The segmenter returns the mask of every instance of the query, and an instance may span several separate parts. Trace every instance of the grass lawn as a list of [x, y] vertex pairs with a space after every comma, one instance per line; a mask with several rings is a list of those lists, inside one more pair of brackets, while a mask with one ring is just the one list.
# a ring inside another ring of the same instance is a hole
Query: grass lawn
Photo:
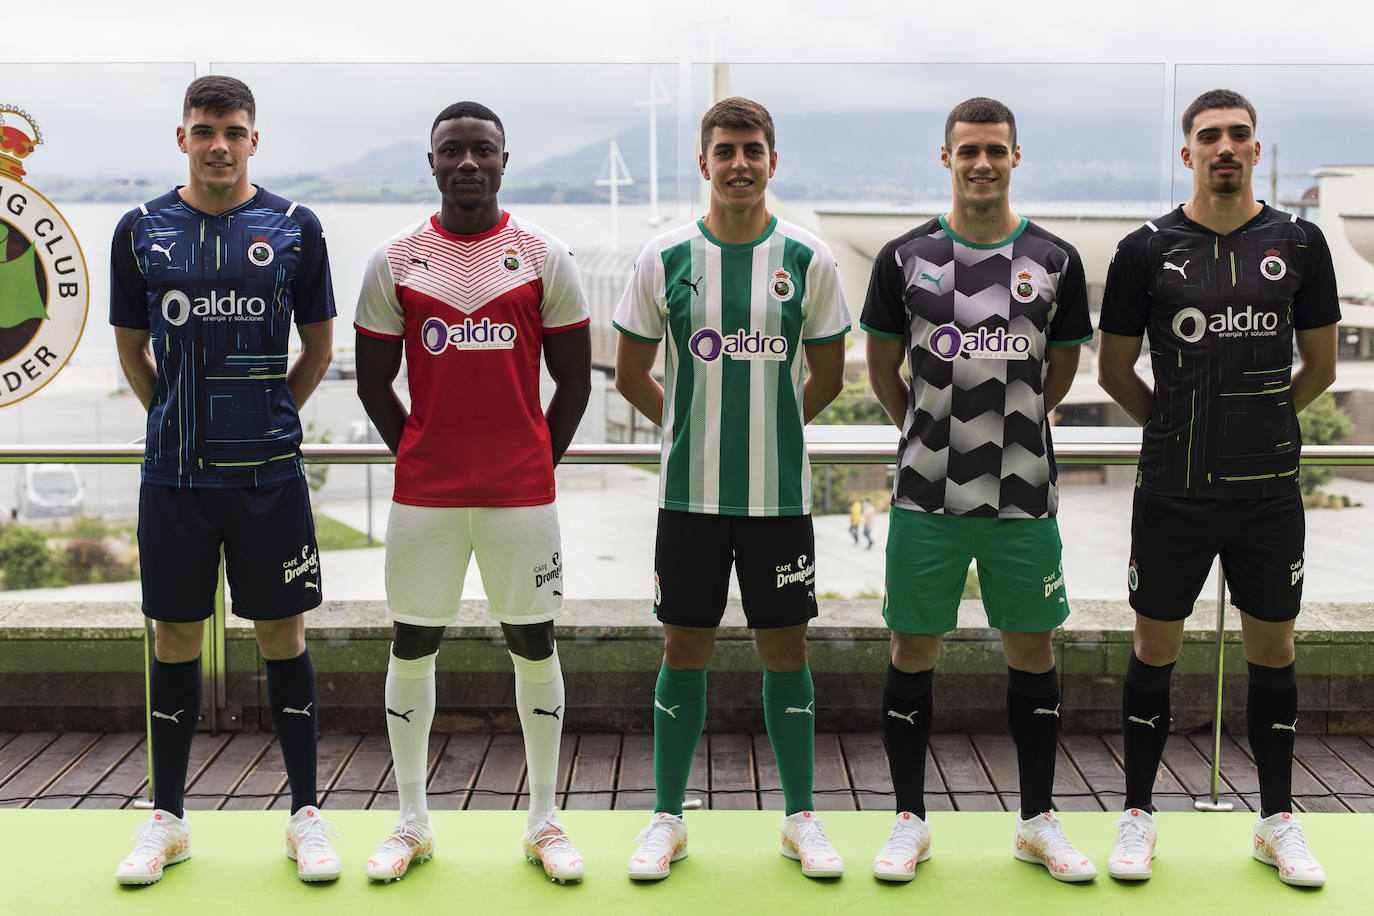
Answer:
[[316, 536], [319, 550], [324, 551], [354, 549], [383, 546], [383, 540], [374, 535], [372, 543], [369, 544], [365, 533], [328, 516], [316, 513], [315, 520]]

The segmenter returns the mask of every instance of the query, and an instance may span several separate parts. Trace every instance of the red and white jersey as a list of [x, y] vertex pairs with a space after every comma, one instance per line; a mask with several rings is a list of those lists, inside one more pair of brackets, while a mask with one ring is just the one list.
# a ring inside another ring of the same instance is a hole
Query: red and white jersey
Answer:
[[403, 340], [411, 402], [396, 461], [394, 502], [415, 506], [482, 507], [537, 505], [554, 501], [555, 489], [550, 439], [539, 396], [540, 364], [543, 335], [587, 326], [590, 316], [571, 253], [563, 243], [537, 227], [504, 212], [496, 226], [480, 235], [464, 236], [445, 231], [434, 215], [383, 244], [368, 261], [355, 318], [356, 331], [384, 340]]

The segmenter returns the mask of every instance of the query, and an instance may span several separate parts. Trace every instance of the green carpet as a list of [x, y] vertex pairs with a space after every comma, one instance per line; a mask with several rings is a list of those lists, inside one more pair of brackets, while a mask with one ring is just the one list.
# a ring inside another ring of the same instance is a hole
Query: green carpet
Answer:
[[1062, 814], [1068, 835], [1097, 863], [1102, 875], [1086, 886], [1056, 883], [1043, 868], [1012, 859], [1012, 813], [932, 813], [933, 854], [908, 885], [889, 885], [872, 879], [870, 865], [890, 826], [890, 815], [876, 812], [824, 812], [828, 834], [848, 863], [844, 879], [820, 881], [803, 878], [796, 863], [778, 854], [778, 812], [688, 812], [692, 851], [662, 883], [635, 884], [623, 872], [636, 833], [648, 821], [646, 812], [564, 812], [559, 816], [587, 860], [588, 877], [579, 885], [555, 886], [519, 854], [523, 812], [436, 812], [437, 857], [391, 885], [372, 884], [363, 877], [364, 862], [392, 825], [392, 814], [379, 811], [326, 811], [341, 832], [335, 844], [346, 866], [342, 878], [333, 884], [303, 886], [282, 849], [283, 812], [192, 812], [194, 858], [168, 869], [158, 885], [121, 889], [112, 878], [144, 811], [0, 811], [0, 859], [5, 865], [0, 913], [176, 913], [188, 916], [324, 913], [340, 914], [519, 913], [773, 913], [818, 914], [940, 907], [942, 912], [1052, 913], [1279, 912], [1367, 913], [1374, 909], [1374, 871], [1365, 860], [1374, 814], [1308, 814], [1302, 818], [1309, 843], [1327, 869], [1330, 883], [1320, 891], [1282, 886], [1274, 869], [1253, 860], [1248, 851], [1253, 814], [1164, 813], [1158, 816], [1162, 839], [1153, 879], [1141, 884], [1118, 883], [1104, 875], [1115, 813]]

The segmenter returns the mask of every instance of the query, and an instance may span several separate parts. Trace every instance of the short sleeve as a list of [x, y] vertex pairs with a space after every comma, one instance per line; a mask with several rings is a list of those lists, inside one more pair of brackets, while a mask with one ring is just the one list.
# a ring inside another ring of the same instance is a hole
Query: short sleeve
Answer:
[[666, 298], [661, 262], [655, 247], [649, 246], [644, 249], [636, 260], [631, 278], [613, 316], [613, 324], [621, 333], [644, 342], [657, 342], [664, 336], [666, 319]]
[[830, 342], [841, 338], [850, 331], [851, 323], [836, 261], [832, 252], [823, 246], [815, 249], [806, 273], [806, 300], [803, 305], [803, 322], [801, 330], [802, 344], [817, 344]]
[[895, 246], [890, 243], [881, 250], [875, 259], [861, 316], [861, 326], [864, 330], [877, 336], [892, 339], [903, 339], [906, 330], [905, 279]]
[[146, 282], [135, 253], [133, 224], [138, 211], [130, 211], [119, 221], [112, 237], [110, 262], [111, 268], [110, 324], [114, 326], [141, 329], [150, 329]]
[[294, 319], [297, 324], [315, 323], [328, 320], [336, 316], [334, 296], [326, 243], [322, 227], [314, 213], [306, 208], [297, 206], [294, 215], [301, 225], [301, 250], [300, 261], [293, 281], [292, 296]]
[[549, 238], [547, 252], [542, 269], [543, 299], [541, 306], [542, 323], [546, 333], [572, 329], [586, 325], [590, 320], [589, 309], [581, 286], [578, 268], [572, 253], [562, 242], [555, 238]]
[[1084, 268], [1077, 250], [1066, 244], [1067, 261], [1062, 270], [1056, 295], [1055, 311], [1048, 330], [1048, 341], [1052, 344], [1071, 345], [1085, 342], [1092, 338], [1092, 326], [1088, 304]]
[[1149, 293], [1145, 246], [1133, 236], [1129, 236], [1120, 243], [1108, 269], [1099, 326], [1102, 331], [1129, 337], [1142, 337], [1145, 332], [1152, 300]]
[[1293, 327], [1298, 330], [1307, 330], [1339, 322], [1341, 316], [1332, 256], [1323, 234], [1315, 224], [1304, 223], [1308, 238], [1302, 283], [1293, 300]]
[[383, 245], [372, 254], [364, 270], [355, 316], [354, 325], [357, 330], [370, 336], [391, 340], [401, 340], [404, 335], [404, 311], [397, 296], [396, 286], [388, 258], [388, 245]]

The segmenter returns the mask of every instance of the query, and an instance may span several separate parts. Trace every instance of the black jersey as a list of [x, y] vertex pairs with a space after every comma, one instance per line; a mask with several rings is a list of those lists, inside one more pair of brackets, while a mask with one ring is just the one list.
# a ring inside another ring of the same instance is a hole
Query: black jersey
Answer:
[[1042, 518], [1056, 515], [1058, 500], [1052, 442], [1042, 394], [1050, 346], [1081, 344], [1092, 337], [1082, 262], [1074, 247], [1024, 218], [1012, 236], [996, 244], [976, 244], [959, 238], [940, 216], [885, 245], [876, 259], [862, 316], [862, 326], [871, 334], [905, 341], [912, 380], [900, 445], [893, 504], [901, 508], [948, 514], [1012, 518]]
[[1341, 319], [1330, 251], [1317, 225], [1265, 205], [1252, 220], [1223, 237], [1186, 217], [1181, 208], [1145, 225], [1122, 240], [1109, 268], [1099, 326], [1103, 331], [1136, 338], [1147, 332], [1154, 376], [1153, 407], [1144, 431], [1137, 485], [1160, 495], [1250, 498], [1286, 494], [1296, 488], [1301, 437], [1290, 391], [1294, 331], [1324, 327]]

